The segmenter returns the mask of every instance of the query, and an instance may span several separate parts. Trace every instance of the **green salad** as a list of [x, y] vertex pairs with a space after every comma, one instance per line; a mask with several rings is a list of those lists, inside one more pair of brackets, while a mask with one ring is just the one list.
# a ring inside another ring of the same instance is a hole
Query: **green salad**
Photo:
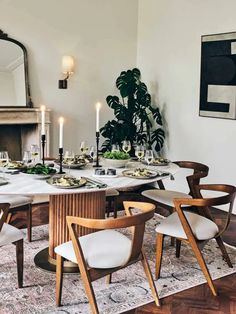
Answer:
[[120, 151], [116, 151], [112, 152], [108, 151], [103, 154], [103, 157], [109, 159], [124, 160], [130, 159], [130, 155], [128, 153]]
[[26, 173], [29, 174], [38, 174], [47, 175], [56, 173], [56, 169], [53, 168], [48, 166], [49, 165], [44, 165], [40, 163], [36, 164], [35, 166], [29, 167], [26, 169]]

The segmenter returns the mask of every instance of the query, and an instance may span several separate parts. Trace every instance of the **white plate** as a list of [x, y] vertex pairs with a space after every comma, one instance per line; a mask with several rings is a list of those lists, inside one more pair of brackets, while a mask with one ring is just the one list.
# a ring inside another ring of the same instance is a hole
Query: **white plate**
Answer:
[[135, 179], [150, 179], [158, 176], [159, 175], [158, 172], [153, 170], [147, 169], [150, 173], [150, 175], [146, 176], [140, 176], [134, 175], [134, 174], [136, 170], [137, 169], [132, 169], [128, 170], [124, 170], [122, 173], [124, 176], [129, 177]]

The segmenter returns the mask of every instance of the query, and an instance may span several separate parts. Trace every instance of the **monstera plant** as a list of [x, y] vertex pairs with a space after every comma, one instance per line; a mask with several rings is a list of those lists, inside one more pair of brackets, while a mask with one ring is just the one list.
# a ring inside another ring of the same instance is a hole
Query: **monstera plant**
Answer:
[[102, 146], [102, 151], [111, 150], [111, 145], [117, 143], [121, 146], [123, 140], [131, 140], [132, 148], [131, 154], [133, 155], [134, 151], [134, 145], [138, 144], [147, 145], [148, 148], [152, 148], [158, 153], [164, 144], [165, 134], [162, 125], [162, 118], [158, 107], [153, 107], [151, 100], [151, 96], [148, 92], [147, 87], [141, 80], [141, 74], [139, 69], [135, 68], [131, 70], [122, 71], [116, 81], [116, 85], [119, 90], [121, 98], [114, 96], [108, 96], [106, 100], [109, 107], [114, 110], [115, 119], [107, 122], [100, 130], [101, 134], [105, 139], [105, 140]]

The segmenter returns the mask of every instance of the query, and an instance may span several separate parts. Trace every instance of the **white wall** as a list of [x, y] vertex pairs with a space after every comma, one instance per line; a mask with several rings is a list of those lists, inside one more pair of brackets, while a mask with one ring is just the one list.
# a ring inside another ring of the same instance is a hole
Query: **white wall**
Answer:
[[[138, 0], [132, 0], [88, 0], [49, 0], [43, 0], [39, 1], [25, 0], [18, 1], [14, 0], [0, 0], [0, 13], [1, 29], [25, 45], [29, 54], [29, 67], [32, 97], [36, 107], [43, 103], [53, 111], [53, 128], [52, 132], [53, 142], [53, 154], [57, 155], [58, 139], [57, 121], [60, 114], [66, 118], [65, 135], [65, 148], [72, 148], [78, 150], [80, 140], [88, 140], [90, 144], [95, 143], [95, 113], [94, 106], [97, 101], [104, 103], [101, 120], [103, 125], [113, 113], [105, 103], [105, 97], [111, 93], [117, 93], [115, 86], [115, 80], [122, 70], [133, 67], [136, 63], [137, 39], [137, 20]], [[67, 54], [74, 56], [76, 61], [75, 73], [69, 82], [67, 90], [58, 90], [58, 79], [62, 79], [61, 70], [61, 57]]]
[[139, 0], [138, 39], [138, 46], [137, 63], [143, 74], [143, 79], [148, 85], [162, 109], [166, 122], [166, 127], [168, 131], [166, 153], [167, 157], [173, 160], [195, 160], [209, 165], [210, 171], [207, 181], [213, 183], [223, 183], [236, 184], [236, 143], [235, 139], [236, 131], [236, 121], [212, 118], [198, 117], [199, 103], [200, 59], [201, 35], [235, 31], [236, 27], [235, 19], [236, 5], [235, 0], [199, 0]]

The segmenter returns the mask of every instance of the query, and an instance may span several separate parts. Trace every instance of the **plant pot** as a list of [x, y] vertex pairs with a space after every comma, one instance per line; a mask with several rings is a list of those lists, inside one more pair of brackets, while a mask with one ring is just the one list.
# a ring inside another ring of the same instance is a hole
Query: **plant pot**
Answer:
[[106, 167], [115, 168], [122, 168], [126, 166], [126, 164], [131, 160], [129, 159], [124, 159], [126, 160], [118, 159], [111, 159], [103, 158], [104, 162], [104, 164]]

